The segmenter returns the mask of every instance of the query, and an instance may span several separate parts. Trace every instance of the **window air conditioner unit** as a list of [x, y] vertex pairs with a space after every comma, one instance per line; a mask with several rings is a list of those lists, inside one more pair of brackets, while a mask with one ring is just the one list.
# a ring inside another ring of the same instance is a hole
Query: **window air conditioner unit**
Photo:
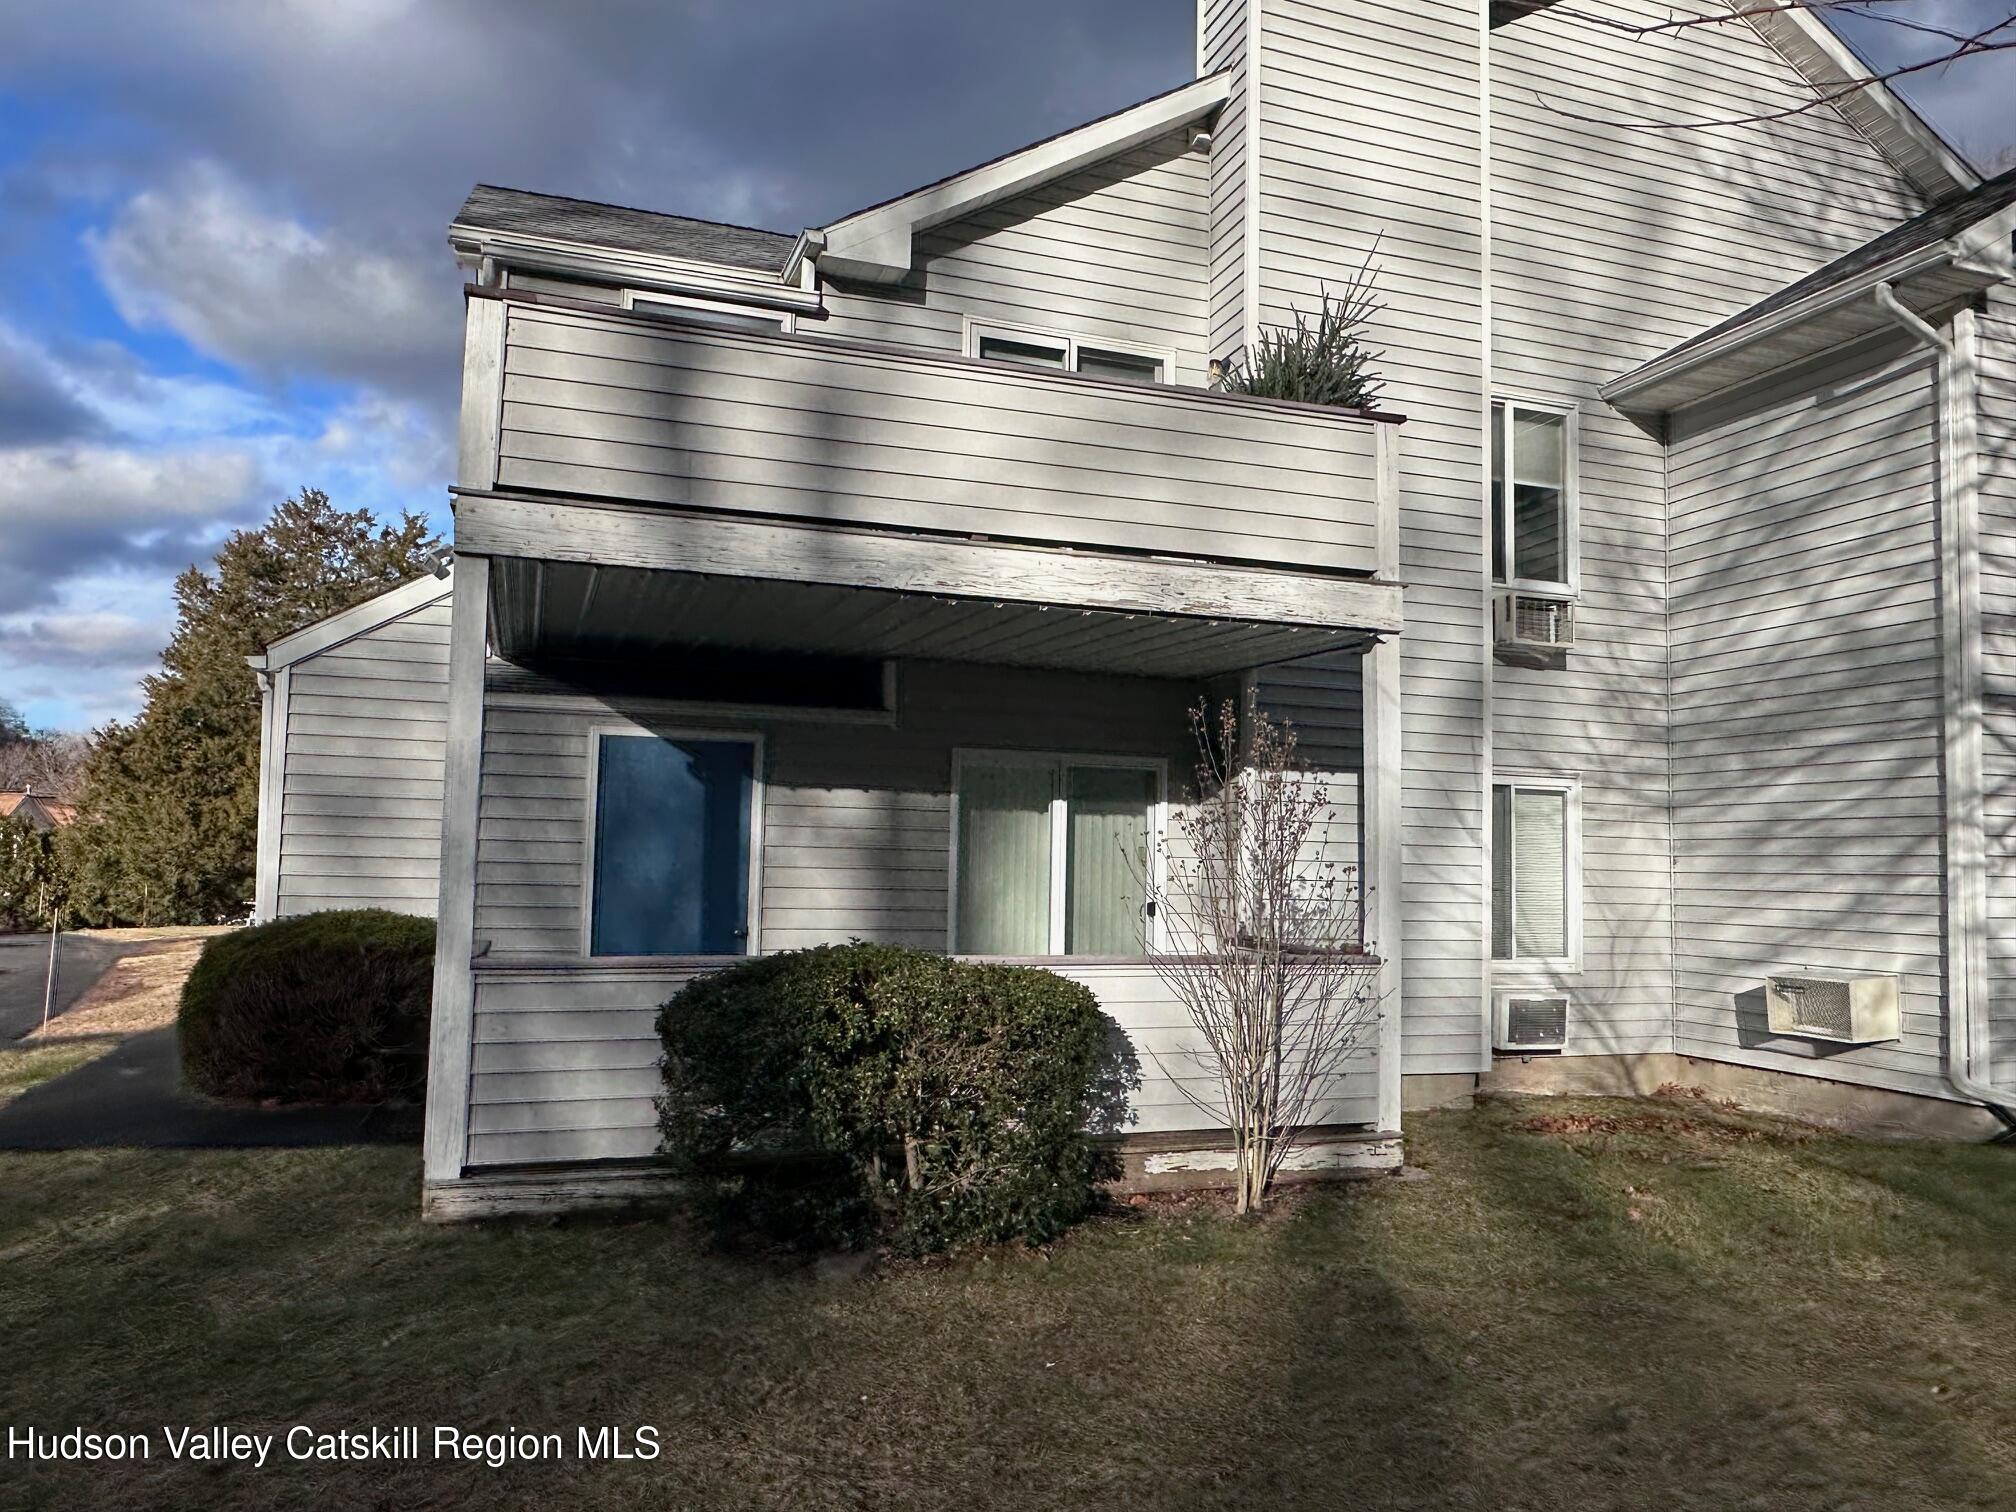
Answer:
[[1498, 1051], [1514, 1053], [1565, 1049], [1569, 999], [1561, 995], [1541, 995], [1503, 991], [1495, 996], [1494, 1044]]
[[1571, 600], [1535, 594], [1508, 591], [1498, 594], [1494, 601], [1494, 640], [1499, 648], [1526, 651], [1570, 650], [1575, 644], [1575, 605]]
[[1901, 1036], [1900, 986], [1896, 976], [1875, 975], [1832, 977], [1802, 974], [1772, 976], [1765, 985], [1768, 1022], [1771, 1033], [1848, 1044], [1868, 1044], [1898, 1040]]

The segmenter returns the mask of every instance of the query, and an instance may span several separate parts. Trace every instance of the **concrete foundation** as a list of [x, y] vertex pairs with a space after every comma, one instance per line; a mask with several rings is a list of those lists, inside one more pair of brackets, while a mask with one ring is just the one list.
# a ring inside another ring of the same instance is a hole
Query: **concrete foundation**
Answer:
[[1980, 1106], [1796, 1074], [1664, 1053], [1639, 1055], [1502, 1057], [1475, 1083], [1478, 1092], [1543, 1095], [1648, 1096], [1667, 1084], [1702, 1088], [1712, 1097], [1729, 1100], [1748, 1110], [1780, 1115], [1846, 1132], [1869, 1136], [1980, 1141], [2002, 1133], [2000, 1121]]

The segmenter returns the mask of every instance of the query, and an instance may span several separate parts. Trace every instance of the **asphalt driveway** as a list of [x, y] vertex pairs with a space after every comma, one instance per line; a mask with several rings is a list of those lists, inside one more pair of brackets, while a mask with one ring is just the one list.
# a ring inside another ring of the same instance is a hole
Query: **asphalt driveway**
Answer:
[[[42, 1020], [49, 941], [47, 934], [0, 934], [0, 1044], [8, 1044], [38, 1027]], [[51, 1014], [60, 1014], [72, 1006], [113, 963], [136, 948], [133, 942], [111, 941], [78, 934], [64, 934], [60, 940], [58, 988]]]
[[188, 1090], [181, 1079], [175, 1027], [170, 1026], [134, 1036], [94, 1061], [23, 1092], [0, 1108], [0, 1150], [53, 1150], [100, 1147], [179, 1148], [309, 1147], [417, 1142], [422, 1125], [419, 1107], [325, 1106], [270, 1107], [219, 1102]]

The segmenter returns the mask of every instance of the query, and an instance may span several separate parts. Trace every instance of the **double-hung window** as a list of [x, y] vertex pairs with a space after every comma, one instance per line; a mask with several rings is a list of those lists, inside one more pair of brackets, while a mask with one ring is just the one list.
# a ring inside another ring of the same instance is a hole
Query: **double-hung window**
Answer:
[[760, 741], [754, 736], [703, 734], [673, 735], [604, 731], [593, 737], [590, 812], [592, 831], [587, 910], [590, 956], [739, 955], [754, 951], [755, 886], [761, 780]]
[[1166, 353], [1084, 341], [1072, 336], [1012, 326], [994, 327], [975, 323], [969, 325], [969, 356], [1140, 383], [1169, 383], [1172, 360]]
[[1160, 763], [1084, 757], [962, 752], [954, 760], [955, 805], [950, 949], [960, 954], [1006, 956], [1141, 956], [1152, 940], [1143, 883], [1155, 863], [1162, 820], [1164, 773]]
[[1492, 783], [1492, 954], [1495, 961], [1572, 968], [1580, 961], [1580, 792], [1572, 779], [1523, 777], [1500, 777]]
[[1507, 400], [1493, 404], [1491, 509], [1494, 582], [1521, 591], [1572, 596], [1578, 585], [1576, 466], [1577, 426], [1574, 411]]

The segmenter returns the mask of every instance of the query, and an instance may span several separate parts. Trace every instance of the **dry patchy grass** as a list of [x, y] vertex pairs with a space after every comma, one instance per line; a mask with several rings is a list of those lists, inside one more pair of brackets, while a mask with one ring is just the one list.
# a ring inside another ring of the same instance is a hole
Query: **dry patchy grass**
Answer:
[[74, 1040], [59, 1044], [18, 1045], [0, 1049], [0, 1104], [4, 1104], [28, 1088], [76, 1069], [111, 1048], [114, 1041], [107, 1039]]
[[115, 961], [68, 1011], [26, 1036], [27, 1043], [127, 1036], [170, 1025], [175, 1021], [182, 986], [200, 954], [206, 938], [219, 930], [204, 930], [199, 936], [190, 931], [96, 931], [100, 936], [141, 935], [150, 937], [138, 950]]
[[1865, 1144], [1701, 1104], [1505, 1102], [1410, 1120], [1409, 1156], [1430, 1178], [1302, 1193], [1265, 1222], [1235, 1223], [1215, 1201], [1158, 1202], [1098, 1219], [1050, 1250], [885, 1266], [866, 1275], [718, 1252], [678, 1217], [436, 1228], [416, 1222], [418, 1162], [406, 1150], [0, 1155], [0, 1422], [148, 1430], [191, 1421], [262, 1429], [408, 1423], [566, 1430], [578, 1423], [657, 1425], [668, 1449], [652, 1464], [317, 1466], [6, 1469], [0, 1496], [33, 1507], [403, 1507], [1156, 1508], [1730, 1509], [1938, 1509], [2016, 1505], [2007, 1377], [2016, 1342], [2016, 1151]]

